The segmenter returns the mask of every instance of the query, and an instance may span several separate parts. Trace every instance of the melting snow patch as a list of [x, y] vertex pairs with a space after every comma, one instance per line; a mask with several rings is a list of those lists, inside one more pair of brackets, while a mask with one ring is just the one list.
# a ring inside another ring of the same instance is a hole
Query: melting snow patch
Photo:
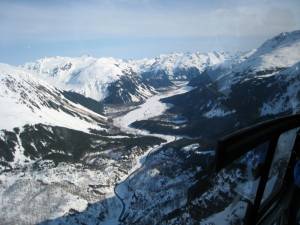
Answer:
[[218, 117], [222, 117], [232, 114], [236, 112], [235, 110], [229, 111], [224, 111], [223, 109], [214, 107], [212, 109], [204, 114], [205, 117], [209, 118]]
[[201, 146], [197, 143], [196, 143], [189, 145], [182, 148], [182, 150], [189, 152], [189, 151], [193, 151], [200, 147]]

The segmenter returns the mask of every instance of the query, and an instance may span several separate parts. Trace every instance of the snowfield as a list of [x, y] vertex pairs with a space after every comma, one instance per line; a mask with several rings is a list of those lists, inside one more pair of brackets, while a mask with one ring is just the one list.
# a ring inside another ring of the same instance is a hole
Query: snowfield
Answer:
[[40, 123], [65, 127], [72, 129], [88, 132], [90, 128], [97, 129], [103, 129], [98, 125], [105, 122], [106, 118], [68, 100], [61, 94], [59, 89], [57, 89], [45, 82], [35, 77], [29, 72], [19, 68], [4, 64], [0, 64], [0, 103], [1, 107], [0, 116], [0, 121], [1, 129], [11, 130], [15, 127], [21, 127], [27, 124], [35, 124]]
[[95, 58], [87, 56], [83, 56], [78, 58], [62, 57], [45, 58], [32, 63], [28, 63], [23, 66], [28, 70], [36, 72], [36, 76], [39, 76], [51, 84], [59, 88], [66, 90], [74, 91], [83, 95], [94, 99], [98, 101], [103, 100], [107, 95], [107, 88], [109, 84], [120, 79], [121, 76], [125, 73], [130, 73], [130, 66], [122, 60], [111, 58]]

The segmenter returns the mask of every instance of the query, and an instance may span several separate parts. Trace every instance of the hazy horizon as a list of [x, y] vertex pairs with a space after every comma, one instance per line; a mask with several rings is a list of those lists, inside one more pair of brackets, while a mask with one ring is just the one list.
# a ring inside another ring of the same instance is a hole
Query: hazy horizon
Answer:
[[127, 59], [150, 58], [162, 54], [174, 52], [196, 52], [223, 51], [230, 52], [250, 50], [257, 47], [267, 39], [280, 33], [300, 29], [300, 2], [296, 0], [279, 1], [281, 0], [245, 0], [237, 1], [231, 0], [227, 1], [223, 0], [202, 1], [190, 0], [185, 1], [133, 0], [104, 0], [100, 1], [90, 0], [85, 1], [81, 0], [70, 1], [64, 0], [45, 1], [31, 0], [2, 0], [0, 4], [0, 25], [1, 29], [0, 44], [0, 63], [20, 64], [40, 58], [54, 56], [68, 56], [73, 57], [86, 54], [98, 57], [114, 57]]

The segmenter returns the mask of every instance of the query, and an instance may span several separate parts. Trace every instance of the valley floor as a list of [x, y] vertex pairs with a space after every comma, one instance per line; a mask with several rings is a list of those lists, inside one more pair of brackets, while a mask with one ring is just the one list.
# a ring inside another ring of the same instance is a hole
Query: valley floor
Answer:
[[[191, 90], [193, 88], [189, 86], [188, 87], [186, 82], [178, 82], [176, 86], [171, 89], [153, 96], [146, 100], [146, 102], [141, 105], [137, 108], [129, 112], [124, 115], [114, 118], [114, 124], [118, 127], [123, 131], [129, 133], [143, 135], [149, 135], [149, 131], [134, 128], [130, 126], [133, 122], [141, 120], [146, 120], [153, 117], [158, 116], [164, 113], [171, 106], [164, 103], [160, 101], [161, 99], [172, 96], [185, 93]], [[125, 177], [115, 186], [114, 191], [116, 196], [121, 202], [122, 208], [117, 209], [121, 212], [117, 220], [122, 221], [123, 216], [127, 203], [124, 199], [128, 198], [129, 190], [128, 179], [138, 173], [143, 163], [145, 163], [149, 154], [159, 149], [170, 142], [174, 141], [180, 137], [169, 135], [163, 135], [156, 133], [151, 133], [151, 135], [164, 139], [166, 141], [160, 145], [153, 148], [151, 148], [138, 158], [137, 161], [138, 163], [130, 170], [129, 174]], [[112, 223], [111, 219], [109, 222]]]
[[158, 137], [166, 141], [164, 143], [147, 149], [146, 151], [139, 149], [128, 154], [124, 154], [120, 152], [115, 152], [114, 149], [92, 153], [88, 153], [84, 158], [84, 164], [78, 163], [73, 164], [63, 163], [56, 165], [50, 161], [40, 161], [6, 172], [0, 174], [0, 214], [1, 224], [80, 224], [85, 221], [89, 224], [95, 224], [99, 223], [113, 225], [117, 224], [122, 220], [124, 212], [128, 205], [127, 198], [132, 194], [128, 188], [128, 180], [138, 172], [142, 166], [147, 160], [148, 155], [165, 145], [175, 140], [180, 137], [168, 135], [154, 134], [150, 134], [146, 131], [137, 129], [130, 127], [130, 123], [140, 120], [145, 120], [162, 114], [171, 106], [159, 101], [163, 98], [187, 92], [192, 89], [185, 83], [177, 83], [172, 88], [151, 97], [145, 101], [145, 103], [121, 116], [113, 118], [114, 125], [118, 127], [129, 135], [133, 134], [136, 136], [151, 136]]

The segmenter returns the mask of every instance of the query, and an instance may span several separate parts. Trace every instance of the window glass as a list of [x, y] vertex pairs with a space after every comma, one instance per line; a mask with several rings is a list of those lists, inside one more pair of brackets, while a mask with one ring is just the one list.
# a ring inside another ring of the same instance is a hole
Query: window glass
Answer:
[[262, 202], [262, 203], [271, 196], [271, 194], [275, 193], [280, 190], [286, 171], [291, 155], [293, 146], [294, 146], [296, 136], [297, 132], [299, 129], [297, 128], [292, 130], [291, 130], [284, 133], [280, 135], [276, 148], [270, 171], [268, 180], [263, 197]]
[[243, 224], [244, 219], [248, 204], [252, 204], [254, 201], [258, 185], [260, 179], [261, 169], [266, 157], [266, 153], [268, 149], [269, 143], [267, 142], [258, 146], [234, 162], [229, 166], [219, 172], [215, 178], [212, 178], [212, 187], [204, 193], [198, 201], [206, 202], [209, 207], [212, 211], [209, 218], [202, 219], [201, 224], [205, 225], [212, 224]]

